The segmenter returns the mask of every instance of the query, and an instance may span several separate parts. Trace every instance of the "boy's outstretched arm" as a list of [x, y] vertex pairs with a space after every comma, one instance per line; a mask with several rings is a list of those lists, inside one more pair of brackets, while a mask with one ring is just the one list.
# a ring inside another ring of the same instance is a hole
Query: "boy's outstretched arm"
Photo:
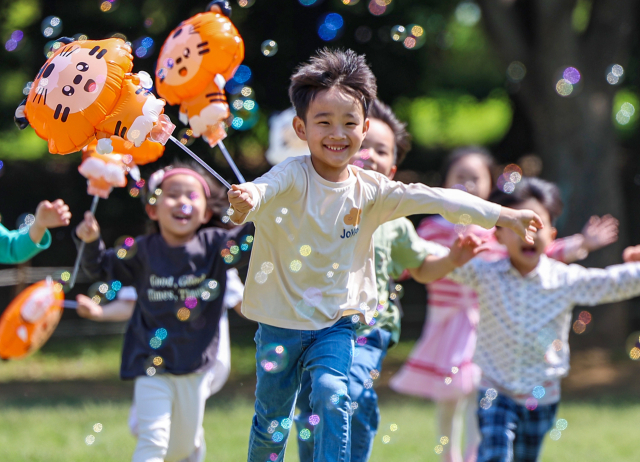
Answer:
[[496, 223], [496, 226], [508, 228], [512, 229], [517, 234], [526, 242], [530, 244], [534, 243], [531, 233], [535, 233], [538, 229], [542, 229], [544, 226], [540, 217], [535, 212], [528, 210], [513, 209], [506, 207], [501, 207], [500, 215]]
[[417, 268], [408, 269], [413, 279], [420, 283], [427, 284], [444, 277], [457, 268], [463, 265], [480, 253], [488, 249], [482, 240], [473, 234], [464, 237], [459, 236], [453, 244], [447, 256], [439, 256], [431, 255], [427, 256], [421, 266]]

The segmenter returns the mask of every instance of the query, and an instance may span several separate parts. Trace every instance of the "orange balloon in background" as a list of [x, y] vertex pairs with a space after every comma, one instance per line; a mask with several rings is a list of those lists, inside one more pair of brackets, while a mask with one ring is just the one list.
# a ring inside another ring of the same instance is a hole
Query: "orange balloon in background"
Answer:
[[110, 152], [108, 138], [114, 135], [140, 146], [154, 127], [163, 111], [165, 102], [158, 99], [146, 89], [151, 87], [152, 81], [146, 73], [130, 74], [133, 67], [133, 59], [130, 46], [120, 39], [112, 38], [104, 40], [70, 41], [57, 49], [41, 68], [24, 103], [16, 111], [16, 121], [22, 129], [30, 124], [40, 137], [48, 141], [49, 151], [54, 154], [68, 154], [80, 150], [95, 138], [106, 140], [99, 149], [104, 153]]
[[212, 146], [226, 136], [223, 123], [230, 113], [224, 89], [227, 80], [231, 79], [244, 57], [244, 43], [238, 31], [226, 15], [215, 10], [195, 15], [182, 23], [172, 31], [161, 49], [156, 69], [156, 86], [158, 94], [173, 105], [180, 104], [180, 121], [190, 124], [194, 137], [203, 136]]
[[18, 359], [38, 350], [49, 338], [55, 329], [62, 315], [64, 294], [61, 286], [51, 281], [40, 281], [21, 292], [4, 311], [0, 320], [0, 359]]
[[123, 187], [127, 185], [126, 175], [133, 169], [139, 180], [139, 173], [131, 155], [117, 153], [114, 147], [113, 154], [100, 154], [96, 151], [97, 141], [95, 140], [83, 149], [83, 161], [78, 168], [79, 172], [88, 179], [88, 183], [87, 193], [90, 195], [96, 195], [106, 200], [114, 187]]

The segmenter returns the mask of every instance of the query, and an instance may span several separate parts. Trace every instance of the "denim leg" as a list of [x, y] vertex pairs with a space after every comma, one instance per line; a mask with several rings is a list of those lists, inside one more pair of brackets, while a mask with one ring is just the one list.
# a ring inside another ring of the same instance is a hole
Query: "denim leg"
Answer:
[[308, 371], [304, 371], [302, 375], [300, 391], [296, 402], [296, 406], [300, 412], [295, 418], [296, 426], [298, 433], [298, 440], [299, 458], [300, 462], [313, 462], [314, 438], [314, 426], [310, 423], [310, 418], [313, 413], [311, 407], [310, 399], [311, 389], [311, 378]]
[[293, 417], [293, 410], [300, 383], [302, 347], [302, 331], [279, 328], [260, 323], [255, 338], [257, 349], [256, 357], [257, 363], [257, 377], [255, 411], [249, 441], [248, 462], [283, 462], [286, 444]]
[[[362, 339], [357, 339], [363, 344], [357, 346], [349, 376], [349, 392], [352, 402], [357, 404], [352, 416], [351, 435], [351, 462], [367, 462], [370, 456], [375, 436], [378, 428], [380, 417], [378, 405], [378, 398], [373, 385], [381, 370], [383, 360], [386, 354], [391, 335], [387, 330], [375, 329]], [[372, 375], [372, 371], [377, 371], [378, 375]]]
[[355, 332], [355, 326], [352, 322], [350, 317], [344, 317], [331, 327], [315, 332], [315, 340], [305, 351], [303, 356], [304, 368], [308, 370], [311, 378], [311, 390], [310, 399], [312, 412], [320, 418], [314, 429], [314, 462], [349, 462], [351, 447], [350, 442], [351, 401], [348, 391], [348, 376], [352, 361], [352, 355]]

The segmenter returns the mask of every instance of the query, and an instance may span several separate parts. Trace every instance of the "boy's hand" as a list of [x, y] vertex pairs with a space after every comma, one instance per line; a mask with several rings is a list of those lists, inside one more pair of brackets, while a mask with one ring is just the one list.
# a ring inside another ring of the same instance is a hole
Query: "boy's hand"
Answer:
[[68, 205], [61, 199], [58, 199], [52, 202], [46, 201], [40, 202], [36, 210], [33, 226], [44, 228], [44, 229], [60, 227], [69, 225], [71, 216]]
[[623, 260], [626, 262], [636, 262], [640, 261], [640, 245], [635, 245], [637, 246], [630, 246], [626, 248], [623, 252]]
[[619, 221], [610, 215], [605, 215], [602, 217], [592, 216], [583, 228], [581, 233], [584, 238], [583, 248], [589, 252], [594, 251], [613, 243], [617, 241]]
[[103, 314], [103, 307], [96, 303], [90, 298], [84, 295], [80, 294], [76, 298], [77, 304], [77, 311], [78, 315], [84, 318], [95, 320], [97, 320], [101, 318]]
[[526, 242], [530, 244], [535, 244], [531, 234], [544, 227], [541, 219], [535, 212], [526, 209], [522, 210], [508, 208], [503, 206], [499, 217], [496, 226], [508, 228], [512, 230], [522, 238]]
[[228, 199], [231, 206], [238, 215], [233, 216], [233, 221], [240, 221], [239, 218], [244, 218], [255, 206], [251, 192], [245, 184], [241, 184], [239, 185], [232, 185], [230, 190], [228, 192]]
[[87, 211], [84, 216], [84, 220], [78, 225], [76, 229], [76, 233], [79, 238], [86, 243], [90, 243], [95, 241], [99, 238], [100, 234], [100, 229], [98, 224], [95, 218], [91, 212]]
[[480, 253], [489, 249], [483, 240], [472, 234], [470, 234], [464, 237], [460, 234], [451, 247], [450, 252], [448, 257], [452, 265], [457, 268], [465, 264]]

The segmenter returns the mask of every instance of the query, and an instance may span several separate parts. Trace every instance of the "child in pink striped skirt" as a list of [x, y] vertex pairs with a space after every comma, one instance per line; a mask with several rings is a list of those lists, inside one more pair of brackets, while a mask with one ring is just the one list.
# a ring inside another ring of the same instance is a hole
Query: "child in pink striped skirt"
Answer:
[[[448, 279], [442, 279], [427, 285], [428, 293], [428, 318], [420, 338], [406, 363], [390, 382], [391, 387], [398, 392], [431, 399], [436, 402], [439, 432], [438, 439], [444, 436], [448, 437], [448, 444], [444, 444], [442, 455], [445, 462], [475, 462], [480, 436], [477, 428], [476, 407], [476, 389], [480, 381], [481, 369], [472, 362], [476, 344], [476, 328], [479, 318], [479, 311], [475, 291]], [[455, 149], [446, 160], [443, 177], [444, 187], [463, 189], [486, 200], [493, 186], [492, 173], [494, 161], [490, 153], [479, 146]], [[589, 252], [614, 242], [617, 238], [617, 220], [610, 216], [592, 218], [583, 228], [582, 233], [554, 241], [546, 251], [548, 256], [566, 263], [584, 258]], [[417, 231], [422, 238], [449, 247], [461, 233], [472, 233], [490, 244], [490, 250], [479, 254], [480, 258], [495, 260], [506, 257], [505, 249], [496, 241], [493, 230], [487, 230], [474, 225], [453, 224], [436, 215], [423, 220]], [[463, 458], [462, 443], [463, 429], [465, 437]]]

